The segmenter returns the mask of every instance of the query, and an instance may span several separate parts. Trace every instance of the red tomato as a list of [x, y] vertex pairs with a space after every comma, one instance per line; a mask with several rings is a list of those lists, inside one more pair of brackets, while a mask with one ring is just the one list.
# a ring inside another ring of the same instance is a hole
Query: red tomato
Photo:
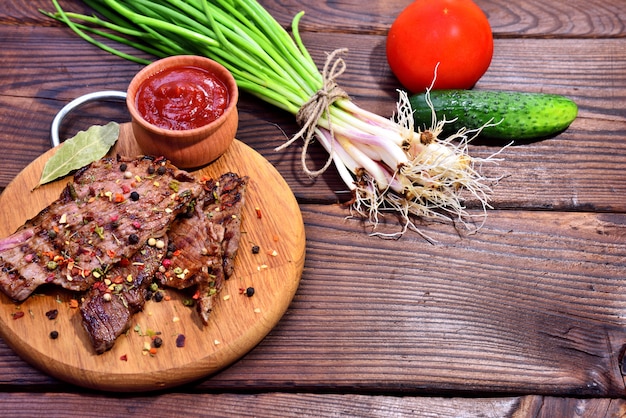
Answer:
[[480, 8], [472, 0], [416, 0], [400, 13], [389, 30], [386, 46], [387, 59], [392, 71], [406, 89], [414, 93], [420, 93], [430, 86], [435, 76], [435, 68], [438, 64], [434, 89], [469, 89], [479, 80], [489, 67], [493, 53], [493, 38], [491, 28], [487, 18]]

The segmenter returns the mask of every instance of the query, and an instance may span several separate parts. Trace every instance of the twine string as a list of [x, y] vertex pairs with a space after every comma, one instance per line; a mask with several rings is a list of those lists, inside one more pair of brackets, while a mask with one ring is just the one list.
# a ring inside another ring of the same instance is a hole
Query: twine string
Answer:
[[[323, 85], [307, 102], [303, 104], [296, 115], [296, 120], [301, 128], [292, 138], [276, 149], [281, 150], [289, 146], [296, 140], [300, 138], [304, 138], [304, 144], [301, 156], [301, 162], [305, 173], [312, 177], [317, 177], [328, 169], [333, 160], [333, 149], [335, 137], [330, 114], [330, 108], [333, 103], [340, 99], [349, 98], [348, 94], [338, 86], [336, 80], [346, 69], [346, 65], [344, 60], [339, 55], [347, 51], [347, 49], [337, 49], [328, 55], [322, 73]], [[326, 115], [328, 119], [328, 124], [330, 135], [330, 145], [329, 156], [326, 162], [322, 168], [315, 171], [311, 171], [306, 164], [306, 160], [309, 146], [314, 139], [317, 128], [318, 121]]]

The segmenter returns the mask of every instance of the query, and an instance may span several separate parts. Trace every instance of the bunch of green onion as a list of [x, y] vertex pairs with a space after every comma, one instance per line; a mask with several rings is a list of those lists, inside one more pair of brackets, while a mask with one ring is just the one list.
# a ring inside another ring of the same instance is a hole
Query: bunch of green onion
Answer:
[[[477, 163], [494, 160], [493, 156], [485, 159], [474, 159], [467, 154], [468, 132], [463, 130], [449, 138], [438, 138], [445, 121], [437, 122], [434, 112], [432, 128], [424, 131], [414, 129], [411, 110], [406, 93], [400, 92], [395, 118], [389, 119], [357, 107], [335, 81], [345, 68], [341, 49], [331, 52], [322, 72], [317, 67], [300, 38], [298, 27], [303, 11], [292, 20], [291, 35], [255, 0], [83, 0], [99, 15], [85, 15], [63, 11], [56, 0], [52, 0], [57, 13], [44, 13], [65, 23], [81, 37], [103, 49], [126, 59], [145, 64], [149, 61], [123, 52], [97, 40], [92, 35], [124, 44], [157, 57], [188, 54], [206, 56], [222, 64], [233, 74], [240, 89], [296, 116], [302, 129], [280, 148], [284, 148], [300, 137], [304, 140], [302, 155], [303, 169], [311, 176], [319, 175], [333, 163], [342, 179], [353, 194], [351, 208], [377, 227], [381, 213], [388, 212], [399, 214], [403, 224], [402, 231], [385, 236], [400, 236], [410, 228], [419, 232], [414, 223], [414, 217], [454, 220], [469, 225], [472, 217], [464, 206], [462, 194], [468, 192], [482, 203], [483, 214], [488, 207], [488, 196], [491, 192], [486, 180], [475, 167]], [[307, 149], [312, 140], [319, 141], [329, 154], [329, 159], [320, 170], [310, 171], [306, 163]]]

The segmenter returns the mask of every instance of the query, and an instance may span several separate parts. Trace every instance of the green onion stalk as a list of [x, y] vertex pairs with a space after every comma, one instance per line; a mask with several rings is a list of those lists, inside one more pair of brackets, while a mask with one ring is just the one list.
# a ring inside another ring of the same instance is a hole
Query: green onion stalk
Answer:
[[[138, 63], [149, 64], [150, 60], [122, 52], [101, 40], [108, 40], [127, 45], [158, 58], [186, 54], [206, 56], [220, 63], [232, 73], [240, 89], [296, 116], [301, 129], [277, 149], [282, 150], [298, 139], [303, 139], [302, 165], [305, 172], [312, 177], [318, 176], [333, 164], [353, 196], [350, 202], [352, 213], [362, 216], [376, 228], [382, 215], [389, 212], [399, 214], [403, 224], [399, 232], [378, 235], [397, 237], [410, 229], [421, 233], [413, 222], [416, 217], [458, 221], [475, 231], [473, 216], [465, 209], [463, 194], [468, 192], [481, 202], [484, 214], [489, 206], [490, 180], [482, 176], [476, 167], [482, 162], [495, 160], [493, 156], [479, 160], [468, 155], [467, 148], [471, 131], [462, 130], [445, 139], [439, 138], [446, 120], [437, 122], [434, 110], [432, 127], [426, 130], [414, 129], [412, 111], [406, 93], [400, 91], [396, 114], [390, 119], [358, 107], [337, 84], [337, 78], [345, 71], [346, 65], [342, 57], [346, 50], [338, 49], [329, 53], [322, 71], [318, 69], [302, 41], [298, 29], [303, 12], [298, 13], [292, 21], [291, 35], [255, 0], [83, 0], [97, 14], [87, 15], [63, 11], [56, 0], [52, 0], [56, 13], [41, 12], [64, 23], [85, 40], [109, 52]], [[313, 171], [307, 165], [308, 147], [316, 139], [330, 155], [323, 168]]]

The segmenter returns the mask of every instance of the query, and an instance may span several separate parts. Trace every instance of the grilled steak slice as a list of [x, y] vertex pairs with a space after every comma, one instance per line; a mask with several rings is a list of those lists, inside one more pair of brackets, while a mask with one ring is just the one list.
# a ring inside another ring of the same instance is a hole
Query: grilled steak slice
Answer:
[[91, 343], [96, 353], [101, 354], [108, 350], [113, 346], [116, 339], [130, 327], [132, 314], [123, 297], [119, 295], [112, 295], [103, 290], [98, 287], [93, 287], [87, 295], [85, 301], [81, 306], [82, 323], [90, 338]]
[[145, 303], [148, 289], [166, 251], [166, 247], [146, 245], [129, 260], [124, 259], [104, 275], [99, 282], [95, 283], [83, 299], [80, 308], [83, 326], [89, 336], [94, 350], [100, 354], [112, 348], [117, 338], [128, 330], [131, 324], [132, 315], [142, 310]]
[[85, 291], [95, 282], [94, 272], [101, 273], [124, 258], [130, 258], [151, 237], [163, 237], [173, 219], [179, 214], [187, 211], [203, 189], [187, 172], [177, 169], [165, 160], [146, 157], [131, 159], [106, 157], [78, 171], [57, 200], [29, 221], [14, 234], [0, 242], [0, 289], [9, 297], [18, 301], [24, 300], [41, 284], [52, 283], [74, 291]]
[[213, 181], [206, 183], [205, 187], [211, 189], [212, 193], [205, 197], [204, 207], [205, 213], [210, 214], [211, 223], [214, 225], [219, 225], [224, 229], [221, 240], [222, 254], [223, 252], [222, 263], [226, 279], [232, 275], [234, 267], [234, 261], [239, 245], [241, 234], [240, 226], [242, 209], [245, 202], [245, 190], [248, 181], [247, 177], [240, 178], [235, 173], [225, 173], [217, 182]]
[[214, 299], [223, 286], [224, 280], [229, 278], [233, 270], [232, 266], [240, 238], [240, 225], [246, 187], [248, 181], [248, 177], [240, 177], [233, 173], [226, 173], [217, 180], [210, 179], [204, 182], [205, 193], [198, 199], [194, 212], [189, 216], [179, 217], [172, 225], [168, 233], [169, 243], [169, 250], [162, 268], [156, 276], [163, 286], [183, 289], [195, 286], [196, 292], [194, 296], [197, 303], [197, 308], [203, 323], [207, 324]]

